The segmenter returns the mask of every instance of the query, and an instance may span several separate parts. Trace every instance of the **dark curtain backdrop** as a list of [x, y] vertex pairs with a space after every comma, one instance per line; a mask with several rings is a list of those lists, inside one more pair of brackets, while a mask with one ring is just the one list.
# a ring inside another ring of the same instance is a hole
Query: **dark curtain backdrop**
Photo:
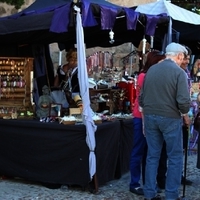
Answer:
[[32, 45], [32, 50], [34, 61], [34, 91], [33, 95], [36, 106], [40, 95], [42, 95], [42, 87], [45, 85], [49, 86], [49, 87], [53, 85], [54, 77], [54, 70], [52, 60], [50, 56], [50, 54], [49, 45], [41, 45], [37, 44], [39, 45]]

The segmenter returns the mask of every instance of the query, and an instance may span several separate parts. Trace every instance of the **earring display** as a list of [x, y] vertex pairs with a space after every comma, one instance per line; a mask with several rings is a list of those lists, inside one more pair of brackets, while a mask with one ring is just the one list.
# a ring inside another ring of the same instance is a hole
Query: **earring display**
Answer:
[[31, 86], [32, 82], [31, 77], [31, 73], [33, 70], [33, 58], [4, 57], [0, 57], [0, 117], [2, 118], [6, 116], [10, 116], [13, 120], [17, 118], [17, 114], [19, 110], [23, 110], [24, 111], [20, 113], [20, 116], [23, 112], [24, 114], [31, 113], [30, 106], [31, 108], [31, 99], [32, 95]]

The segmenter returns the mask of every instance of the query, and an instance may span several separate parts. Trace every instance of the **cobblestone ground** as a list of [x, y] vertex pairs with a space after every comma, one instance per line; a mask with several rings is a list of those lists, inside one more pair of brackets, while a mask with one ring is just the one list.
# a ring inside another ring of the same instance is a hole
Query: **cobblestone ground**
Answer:
[[[106, 185], [99, 187], [99, 190], [97, 194], [93, 194], [86, 190], [84, 191], [80, 188], [68, 188], [67, 186], [63, 186], [58, 189], [49, 189], [43, 186], [36, 183], [26, 181], [17, 179], [13, 180], [14, 179], [4, 179], [0, 180], [0, 200], [142, 200], [145, 198], [142, 196], [138, 196], [133, 194], [129, 192], [129, 185], [130, 177], [129, 173], [125, 173], [120, 179], [109, 182]], [[185, 193], [185, 199], [190, 200], [200, 200], [200, 170], [196, 168], [196, 162], [197, 156], [194, 154], [188, 156], [187, 174], [187, 178], [193, 182], [193, 186], [187, 186]], [[183, 193], [183, 186], [180, 187], [180, 195], [184, 194]], [[164, 192], [160, 195], [164, 197]]]

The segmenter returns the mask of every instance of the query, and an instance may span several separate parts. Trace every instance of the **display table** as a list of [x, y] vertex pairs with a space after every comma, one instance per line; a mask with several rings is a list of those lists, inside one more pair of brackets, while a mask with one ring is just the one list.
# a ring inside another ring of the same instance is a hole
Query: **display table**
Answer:
[[[6, 120], [0, 119], [0, 125], [1, 129], [0, 136], [0, 175], [24, 178], [24, 179], [46, 183], [50, 183], [74, 185], [87, 186], [90, 181], [89, 172], [89, 149], [85, 141], [86, 135], [84, 125], [63, 125], [55, 122], [51, 123], [44, 123], [34, 120]], [[129, 148], [130, 144], [130, 131], [125, 134], [126, 131], [123, 132], [121, 126], [127, 122], [121, 122], [117, 120], [113, 122], [106, 122], [99, 125], [95, 134], [96, 140], [96, 164], [97, 162], [96, 175], [99, 186], [100, 185], [116, 178], [116, 173], [118, 170], [118, 177], [127, 170], [128, 157], [130, 150]], [[120, 162], [124, 163], [119, 165]]]

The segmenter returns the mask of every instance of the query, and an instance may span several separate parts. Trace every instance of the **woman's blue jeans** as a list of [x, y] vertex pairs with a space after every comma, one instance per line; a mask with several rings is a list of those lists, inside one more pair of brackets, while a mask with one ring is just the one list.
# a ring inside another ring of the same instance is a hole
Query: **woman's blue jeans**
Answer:
[[130, 187], [130, 188], [134, 189], [132, 188], [140, 187], [140, 183], [139, 182], [141, 178], [141, 168], [142, 160], [143, 158], [146, 145], [146, 139], [143, 134], [142, 119], [143, 118], [133, 118], [134, 129], [133, 136], [133, 147], [131, 152], [130, 167], [131, 178]]
[[157, 192], [156, 189], [156, 182], [157, 170], [159, 162], [160, 155], [163, 143], [164, 139], [166, 143], [166, 148], [168, 159], [168, 164], [166, 180], [165, 191], [165, 200], [173, 200], [179, 197], [179, 193], [178, 191], [181, 184], [181, 180], [183, 161], [183, 153], [182, 130], [182, 119], [171, 118], [155, 115], [145, 115], [144, 117], [145, 131], [146, 139], [148, 147], [145, 176], [144, 194], [146, 198], [154, 198]]

